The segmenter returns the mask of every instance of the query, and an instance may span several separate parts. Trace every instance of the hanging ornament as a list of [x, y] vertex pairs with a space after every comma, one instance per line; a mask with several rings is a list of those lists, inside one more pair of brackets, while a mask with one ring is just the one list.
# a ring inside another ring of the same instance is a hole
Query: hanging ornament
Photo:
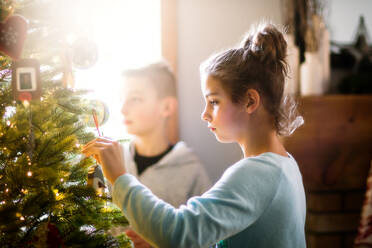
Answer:
[[26, 101], [30, 101], [33, 99], [39, 100], [41, 95], [40, 70], [40, 65], [37, 59], [24, 59], [22, 60], [14, 61], [12, 65], [12, 85], [13, 95], [15, 100]]
[[25, 18], [19, 15], [14, 15], [9, 17], [2, 23], [0, 23], [0, 51], [14, 59], [19, 59], [21, 55], [26, 37], [27, 33], [27, 22]]
[[1, 1], [0, 2], [0, 22], [2, 22], [6, 20], [9, 16], [13, 14], [14, 11], [13, 0], [3, 0]]
[[62, 56], [64, 66], [63, 71], [63, 75], [62, 82], [64, 87], [67, 88], [74, 88], [75, 86], [75, 82], [73, 74], [72, 65], [71, 56], [69, 52], [68, 48], [66, 48], [63, 53]]
[[88, 171], [88, 178], [87, 182], [88, 186], [93, 187], [96, 191], [99, 196], [102, 196], [105, 192], [105, 187], [106, 189], [103, 173], [101, 167], [97, 164], [92, 166], [91, 166]]
[[71, 50], [71, 60], [74, 66], [79, 69], [87, 69], [93, 66], [96, 62], [98, 58], [98, 49], [95, 43], [85, 38], [80, 38], [75, 41], [72, 45]]
[[[89, 127], [97, 127], [97, 125], [101, 126], [102, 125], [108, 120], [109, 116], [109, 111], [108, 107], [103, 101], [97, 100], [88, 100], [87, 107], [87, 111], [83, 116], [82, 114], [83, 122]], [[92, 118], [92, 113], [96, 117]]]
[[35, 233], [33, 237], [32, 244], [33, 247], [40, 247], [55, 248], [64, 247], [63, 239], [62, 238], [58, 229], [57, 226], [50, 222], [46, 223], [46, 222], [41, 224], [36, 228]]

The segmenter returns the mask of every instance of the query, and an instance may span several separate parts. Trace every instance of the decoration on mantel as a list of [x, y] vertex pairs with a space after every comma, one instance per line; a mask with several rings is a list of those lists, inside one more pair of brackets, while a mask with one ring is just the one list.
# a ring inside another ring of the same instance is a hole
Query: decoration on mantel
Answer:
[[337, 86], [339, 92], [345, 94], [372, 94], [372, 84], [370, 80], [372, 77], [372, 49], [371, 40], [365, 22], [364, 17], [360, 16], [358, 27], [357, 27], [354, 40], [351, 44], [340, 44], [332, 41], [332, 45], [336, 51], [332, 52], [331, 59], [332, 67], [339, 70], [343, 70], [345, 75], [338, 83]]
[[322, 95], [328, 91], [330, 78], [330, 42], [329, 33], [321, 16], [317, 15], [312, 15], [312, 26], [308, 29], [307, 36], [307, 48], [305, 54], [305, 61], [301, 64], [300, 69], [300, 91], [302, 96], [309, 95]]
[[[320, 0], [282, 0], [285, 19], [285, 24], [288, 28], [288, 35], [292, 37], [287, 40], [293, 40], [293, 46], [289, 41], [289, 56], [288, 61], [293, 75], [297, 78], [288, 80], [288, 83], [293, 85], [287, 86], [287, 92], [296, 95], [319, 95], [323, 94], [328, 90], [329, 86], [330, 73], [329, 34], [323, 19], [322, 14], [324, 7]], [[299, 57], [296, 59], [293, 54], [295, 54]]]

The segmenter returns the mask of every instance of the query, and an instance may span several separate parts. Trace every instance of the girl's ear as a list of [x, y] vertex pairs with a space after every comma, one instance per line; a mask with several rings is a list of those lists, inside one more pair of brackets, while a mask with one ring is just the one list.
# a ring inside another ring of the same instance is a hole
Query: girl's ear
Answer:
[[253, 89], [248, 89], [246, 93], [246, 112], [250, 114], [252, 113], [259, 107], [260, 103], [260, 96], [257, 90]]
[[177, 108], [178, 104], [176, 97], [168, 96], [163, 99], [162, 100], [162, 105], [163, 103], [162, 109], [162, 113], [164, 117], [168, 117], [174, 114]]

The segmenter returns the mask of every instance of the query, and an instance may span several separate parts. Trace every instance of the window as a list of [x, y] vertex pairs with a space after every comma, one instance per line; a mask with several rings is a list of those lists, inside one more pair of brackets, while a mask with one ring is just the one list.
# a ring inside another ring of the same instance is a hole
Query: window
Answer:
[[96, 45], [98, 49], [98, 60], [93, 66], [87, 69], [76, 69], [75, 76], [75, 87], [95, 90], [92, 94], [92, 98], [103, 100], [109, 108], [109, 120], [100, 128], [104, 135], [118, 139], [127, 137], [122, 122], [120, 111], [121, 105], [117, 89], [121, 81], [121, 71], [126, 68], [131, 68], [140, 66], [160, 59], [162, 55], [161, 46], [161, 0], [107, 0], [105, 1], [91, 1], [85, 6], [89, 10], [84, 12], [88, 16], [81, 16], [82, 21], [88, 30], [89, 37]]

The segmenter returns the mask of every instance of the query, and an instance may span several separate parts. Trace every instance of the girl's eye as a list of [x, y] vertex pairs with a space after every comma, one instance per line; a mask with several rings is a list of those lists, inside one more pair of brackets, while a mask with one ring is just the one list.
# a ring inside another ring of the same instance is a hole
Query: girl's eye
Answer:
[[212, 100], [208, 102], [210, 103], [210, 104], [214, 106], [218, 104], [218, 101], [214, 100]]

